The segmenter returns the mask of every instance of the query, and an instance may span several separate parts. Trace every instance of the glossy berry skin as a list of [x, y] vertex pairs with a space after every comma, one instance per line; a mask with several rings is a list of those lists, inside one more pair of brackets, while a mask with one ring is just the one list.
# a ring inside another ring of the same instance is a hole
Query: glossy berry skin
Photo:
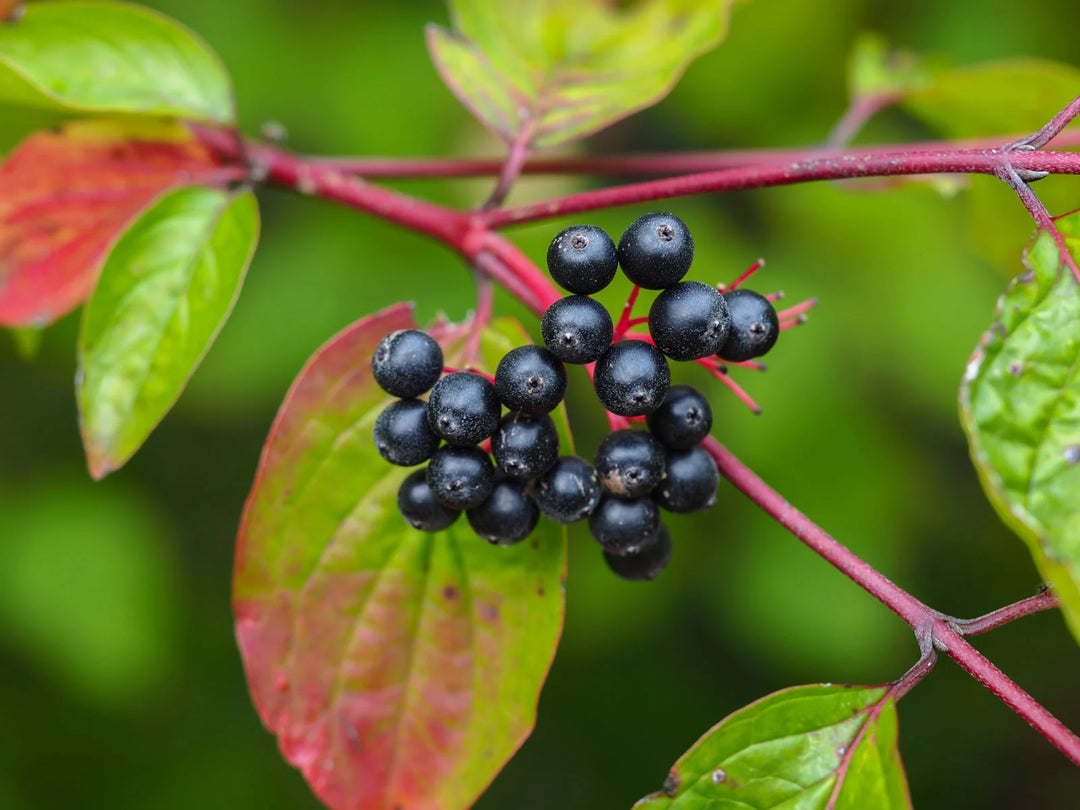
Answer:
[[643, 341], [635, 340], [625, 340], [611, 345], [598, 360], [594, 369], [594, 386], [598, 397], [605, 408], [612, 413], [624, 416], [644, 415], [658, 407], [662, 401], [670, 383], [670, 371], [666, 358], [657, 348]]
[[642, 498], [627, 500], [605, 495], [589, 518], [589, 528], [594, 538], [606, 552], [619, 556], [633, 553], [642, 548], [655, 536], [659, 526], [659, 514], [655, 503], [649, 498]]
[[676, 385], [670, 387], [661, 405], [647, 416], [647, 425], [654, 437], [666, 448], [677, 450], [687, 450], [699, 444], [708, 434], [712, 426], [713, 417], [710, 404], [701, 392], [689, 385]]
[[615, 243], [607, 232], [597, 226], [579, 225], [565, 228], [556, 235], [549, 246], [547, 253], [547, 263], [550, 274], [555, 282], [570, 292], [581, 295], [593, 294], [605, 288], [614, 279], [618, 262]]
[[602, 489], [592, 466], [582, 458], [575, 456], [565, 456], [558, 459], [554, 466], [538, 480], [534, 492], [534, 496], [541, 511], [548, 517], [557, 522], [567, 524], [582, 520], [594, 511], [602, 496]]
[[649, 494], [660, 482], [664, 474], [665, 458], [664, 448], [655, 438], [645, 431], [628, 429], [622, 429], [608, 434], [600, 443], [594, 461], [598, 478], [607, 492], [619, 498], [638, 498]]
[[715, 354], [723, 344], [729, 333], [730, 317], [725, 299], [713, 286], [696, 281], [679, 283], [665, 290], [654, 300], [649, 313], [649, 331], [657, 347], [669, 358], [680, 361], [690, 361]]
[[474, 446], [460, 446], [446, 445], [436, 450], [427, 468], [426, 480], [435, 498], [443, 505], [452, 509], [466, 509], [479, 505], [491, 494], [495, 483], [495, 471], [487, 453]]
[[461, 513], [459, 510], [447, 508], [436, 500], [426, 480], [426, 469], [420, 469], [411, 473], [402, 483], [399, 489], [397, 499], [398, 507], [405, 520], [414, 528], [422, 531], [433, 532], [444, 530], [454, 523]]
[[541, 333], [546, 347], [563, 362], [581, 364], [595, 362], [611, 343], [613, 332], [613, 322], [606, 308], [595, 300], [579, 294], [558, 299], [546, 311], [541, 322]]
[[443, 353], [437, 342], [427, 334], [418, 330], [398, 330], [384, 337], [377, 346], [372, 358], [372, 371], [377, 384], [389, 394], [404, 399], [414, 398], [431, 389], [443, 372]]
[[555, 425], [549, 416], [532, 417], [512, 411], [504, 416], [492, 437], [491, 450], [496, 464], [501, 471], [512, 478], [534, 479], [546, 472], [557, 461], [559, 450], [559, 438]]
[[687, 513], [709, 509], [715, 502], [719, 477], [716, 464], [709, 454], [698, 446], [689, 450], [668, 452], [665, 467], [665, 479], [652, 494], [658, 505], [671, 512]]
[[468, 510], [466, 516], [475, 533], [494, 544], [501, 545], [513, 545], [525, 539], [534, 530], [539, 518], [539, 510], [535, 502], [525, 489], [526, 482], [505, 479], [496, 482], [491, 495], [479, 505]]
[[721, 359], [731, 362], [738, 362], [757, 358], [768, 352], [775, 344], [779, 335], [779, 320], [773, 305], [763, 296], [753, 291], [740, 288], [723, 293], [731, 318], [730, 330], [726, 340], [717, 352]]
[[454, 372], [440, 379], [433, 388], [428, 400], [428, 416], [429, 424], [434, 433], [451, 444], [464, 446], [476, 444], [491, 436], [498, 426], [501, 410], [494, 386], [485, 377], [469, 372]]
[[672, 543], [670, 534], [664, 525], [660, 524], [655, 537], [636, 552], [621, 556], [605, 551], [604, 558], [610, 569], [620, 578], [632, 581], [650, 581], [661, 573], [670, 561], [672, 553]]
[[567, 386], [567, 375], [562, 361], [546, 348], [534, 345], [514, 348], [500, 360], [495, 373], [495, 389], [498, 399], [511, 410], [535, 416], [547, 414], [563, 400]]
[[619, 263], [625, 275], [634, 283], [646, 289], [664, 289], [678, 283], [690, 268], [694, 254], [694, 242], [689, 230], [683, 221], [670, 213], [657, 212], [644, 215], [633, 222], [621, 236], [617, 250]]
[[373, 440], [380, 455], [388, 462], [402, 466], [414, 466], [428, 460], [439, 444], [439, 439], [429, 427], [427, 404], [414, 398], [394, 402], [381, 412], [374, 425]]

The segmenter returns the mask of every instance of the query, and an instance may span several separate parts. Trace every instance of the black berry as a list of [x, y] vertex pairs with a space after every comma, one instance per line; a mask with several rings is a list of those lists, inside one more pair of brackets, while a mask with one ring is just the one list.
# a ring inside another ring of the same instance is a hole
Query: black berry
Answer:
[[477, 534], [492, 543], [500, 545], [511, 545], [525, 539], [534, 529], [539, 518], [538, 507], [525, 489], [525, 482], [506, 479], [496, 482], [490, 496], [480, 504], [466, 511], [468, 521]]
[[492, 437], [491, 449], [496, 465], [507, 475], [514, 478], [535, 479], [545, 472], [557, 461], [559, 449], [559, 438], [555, 425], [549, 416], [534, 417], [512, 412], [504, 416]]
[[678, 385], [670, 387], [661, 405], [647, 416], [647, 424], [651, 432], [667, 449], [686, 450], [695, 446], [707, 436], [712, 426], [712, 412], [708, 400], [696, 389], [688, 385]]
[[672, 553], [672, 543], [670, 535], [666, 527], [661, 523], [654, 538], [636, 552], [621, 556], [605, 551], [604, 558], [610, 569], [621, 578], [633, 581], [650, 581], [661, 573], [670, 561]]
[[504, 356], [497, 367], [494, 379], [498, 399], [511, 410], [531, 415], [543, 415], [554, 409], [562, 401], [567, 385], [566, 370], [561, 360], [545, 348], [533, 345], [514, 348]]
[[626, 340], [611, 345], [597, 361], [594, 371], [594, 385], [598, 398], [608, 411], [625, 416], [644, 415], [655, 409], [662, 401], [670, 383], [670, 370], [666, 359], [658, 349], [644, 341]]
[[694, 254], [694, 243], [689, 230], [682, 220], [669, 213], [658, 212], [644, 215], [633, 222], [626, 230], [620, 239], [617, 250], [619, 264], [627, 277], [634, 283], [646, 289], [663, 289], [678, 283], [690, 268]]
[[627, 500], [605, 495], [589, 517], [589, 526], [594, 539], [610, 554], [621, 555], [632, 553], [642, 548], [654, 537], [659, 525], [659, 514], [655, 503], [649, 498], [642, 498]]
[[437, 342], [426, 333], [416, 330], [398, 330], [384, 337], [377, 347], [372, 358], [372, 368], [374, 377], [379, 386], [389, 394], [405, 399], [416, 397], [432, 388], [441, 375], [443, 368], [443, 353]]
[[420, 469], [411, 473], [402, 483], [399, 489], [397, 499], [399, 510], [408, 523], [414, 528], [428, 532], [436, 532], [448, 528], [461, 514], [459, 510], [447, 508], [436, 500], [427, 482], [425, 469]]
[[652, 495], [661, 507], [671, 512], [686, 513], [709, 509], [715, 502], [719, 477], [717, 467], [711, 456], [698, 446], [689, 450], [668, 452], [665, 467], [665, 478]]
[[689, 361], [715, 354], [728, 336], [730, 317], [724, 297], [712, 286], [695, 280], [679, 283], [665, 290], [654, 300], [649, 313], [649, 331], [657, 347], [667, 356], [677, 361]]
[[545, 346], [563, 362], [581, 364], [595, 362], [611, 342], [613, 334], [613, 322], [606, 308], [595, 300], [579, 294], [562, 298], [552, 304], [544, 314], [541, 324], [541, 332]]
[[495, 472], [488, 454], [474, 446], [459, 446], [447, 445], [436, 450], [427, 468], [427, 482], [435, 498], [443, 505], [455, 509], [468, 509], [481, 503], [491, 494], [495, 483]]
[[606, 491], [620, 498], [637, 498], [649, 494], [660, 482], [664, 471], [665, 453], [660, 443], [648, 433], [638, 430], [625, 429], [611, 432], [601, 441], [594, 460], [597, 476]]
[[450, 444], [461, 445], [474, 445], [492, 435], [498, 424], [501, 411], [495, 389], [491, 382], [482, 376], [469, 372], [455, 372], [444, 377], [435, 384], [428, 399], [428, 419], [432, 430]]
[[578, 456], [565, 456], [558, 459], [554, 466], [536, 483], [534, 496], [541, 511], [549, 518], [560, 523], [572, 523], [585, 518], [595, 509], [602, 495], [602, 490], [593, 467]]
[[548, 269], [554, 281], [570, 292], [583, 295], [599, 292], [611, 282], [617, 270], [618, 261], [614, 242], [607, 232], [595, 226], [580, 225], [567, 228], [559, 232], [552, 241], [547, 252]]
[[426, 403], [415, 399], [407, 399], [394, 402], [381, 412], [374, 425], [373, 437], [377, 450], [386, 461], [399, 466], [413, 466], [429, 459], [439, 443], [439, 439], [433, 432], [428, 424]]
[[752, 291], [739, 288], [722, 294], [727, 304], [731, 321], [729, 333], [726, 340], [717, 352], [722, 359], [732, 362], [738, 362], [760, 357], [769, 351], [775, 344], [779, 335], [779, 321], [774, 307], [764, 296]]

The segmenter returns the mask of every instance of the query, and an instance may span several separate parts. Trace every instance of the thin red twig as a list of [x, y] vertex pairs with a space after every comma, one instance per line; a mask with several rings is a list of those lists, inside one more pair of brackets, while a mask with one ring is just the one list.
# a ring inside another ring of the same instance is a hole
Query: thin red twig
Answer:
[[1059, 607], [1060, 603], [1056, 595], [1050, 590], [1044, 590], [1034, 596], [1019, 601], [979, 617], [965, 620], [955, 619], [952, 623], [959, 634], [966, 636], [971, 636], [987, 632], [1022, 617], [1038, 612]]

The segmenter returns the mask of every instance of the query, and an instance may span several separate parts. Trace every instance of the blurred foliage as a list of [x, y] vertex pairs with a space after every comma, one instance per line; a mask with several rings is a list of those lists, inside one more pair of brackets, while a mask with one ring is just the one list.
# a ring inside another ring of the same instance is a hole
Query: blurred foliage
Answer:
[[[37, 361], [24, 363], [8, 337], [0, 343], [0, 808], [302, 809], [319, 806], [297, 773], [284, 763], [249, 702], [232, 634], [229, 594], [235, 527], [271, 418], [292, 377], [320, 342], [359, 316], [402, 298], [418, 300], [418, 317], [462, 316], [474, 301], [469, 278], [453, 255], [422, 238], [331, 205], [270, 191], [262, 194], [265, 233], [235, 312], [176, 408], [127, 467], [98, 485], [88, 482], [78, 441], [73, 394], [76, 314], [46, 331]], [[739, 375], [766, 412], [756, 418], [716, 386], [717, 434], [795, 504], [891, 577], [939, 609], [972, 616], [1034, 592], [1039, 578], [1022, 544], [998, 520], [979, 488], [956, 417], [956, 389], [966, 361], [1032, 230], [1030, 221], [1009, 190], [980, 176], [949, 200], [924, 183], [814, 185], [684, 200], [670, 204], [693, 228], [699, 251], [692, 278], [730, 280], [760, 254], [769, 262], [754, 286], [821, 300], [808, 325], [783, 337], [765, 375]], [[477, 806], [481, 808], [622, 808], [660, 785], [668, 767], [704, 730], [733, 710], [782, 686], [817, 681], [876, 683], [896, 677], [917, 657], [910, 635], [899, 621], [727, 487], [708, 516], [671, 521], [677, 545], [671, 569], [651, 587], [614, 580], [580, 526], [572, 532], [566, 634], [541, 701], [537, 731]], [[838, 0], [828, 9], [798, 0], [762, 0], [736, 6], [728, 41], [693, 64], [668, 100], [585, 143], [592, 151], [784, 147], [821, 142], [845, 108], [848, 54], [862, 31], [951, 65], [1018, 57], [1075, 60], [1074, 5], [1063, 0], [879, 3]], [[448, 22], [443, 3], [156, 0], [150, 3], [201, 33], [234, 73], [242, 123], [252, 133], [268, 119], [285, 123], [297, 150], [329, 154], [453, 155], [497, 153], [498, 145], [440, 83], [424, 51], [423, 24]], [[900, 743], [917, 808], [1069, 807], [1080, 793], [1080, 772], [947, 660], [899, 705]], [[1047, 613], [997, 631], [977, 642], [1000, 666], [1073, 727], [1080, 726], [1074, 686], [1080, 657], [1059, 616]], [[605, 424], [582, 375], [574, 375], [569, 402], [581, 452], [592, 453]], [[397, 186], [465, 207], [483, 199], [489, 181], [401, 182]], [[888, 111], [871, 121], [859, 143], [933, 137], [925, 123]], [[0, 150], [56, 118], [48, 113], [1, 110]], [[1054, 213], [1080, 207], [1077, 180], [1055, 177], [1037, 188]], [[512, 197], [522, 201], [588, 187], [584, 180], [527, 179]], [[561, 221], [515, 229], [513, 238], [538, 261]], [[646, 207], [603, 212], [591, 219], [616, 234]], [[603, 298], [615, 308], [626, 291], [619, 287]], [[1047, 119], [1067, 98], [1045, 100]], [[501, 297], [500, 311], [525, 314]], [[683, 379], [711, 385], [685, 369]]]

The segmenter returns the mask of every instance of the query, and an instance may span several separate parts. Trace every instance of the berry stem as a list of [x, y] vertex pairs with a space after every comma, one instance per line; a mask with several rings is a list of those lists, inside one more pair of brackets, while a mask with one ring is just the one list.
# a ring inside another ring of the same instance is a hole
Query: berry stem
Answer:
[[736, 289], [756, 272], [765, 267], [765, 260], [759, 257], [755, 262], [748, 267], [743, 273], [732, 282], [726, 286], [722, 285], [718, 285], [718, 290], [722, 292]]
[[614, 329], [613, 338], [613, 342], [620, 340], [632, 326], [631, 319], [633, 309], [641, 290], [640, 285], [634, 285], [623, 308], [620, 318]]
[[804, 314], [798, 316], [791, 320], [779, 322], [779, 331], [785, 331], [803, 324], [807, 323], [807, 316]]
[[817, 298], [812, 298], [798, 304], [777, 313], [777, 318], [781, 321], [789, 320], [806, 312], [815, 307], [818, 303]]
[[484, 330], [490, 322], [493, 313], [494, 293], [494, 287], [490, 277], [477, 271], [475, 275], [477, 290], [477, 303], [471, 325], [471, 332], [463, 350], [463, 356], [466, 366], [478, 360], [481, 338]]
[[797, 538], [903, 619], [915, 632], [924, 654], [935, 648], [947, 654], [1027, 722], [1075, 764], [1080, 765], [1080, 739], [1022, 689], [970, 645], [954, 627], [953, 621], [934, 610], [894, 583], [856, 555], [798, 510], [712, 437], [707, 437], [701, 446], [714, 458], [722, 475]]
[[726, 372], [726, 366], [716, 364], [709, 362], [710, 358], [706, 358], [697, 362], [704, 367], [718, 380], [731, 390], [739, 400], [745, 404], [752, 412], [758, 415], [762, 414], [762, 409], [739, 384], [734, 381]]

